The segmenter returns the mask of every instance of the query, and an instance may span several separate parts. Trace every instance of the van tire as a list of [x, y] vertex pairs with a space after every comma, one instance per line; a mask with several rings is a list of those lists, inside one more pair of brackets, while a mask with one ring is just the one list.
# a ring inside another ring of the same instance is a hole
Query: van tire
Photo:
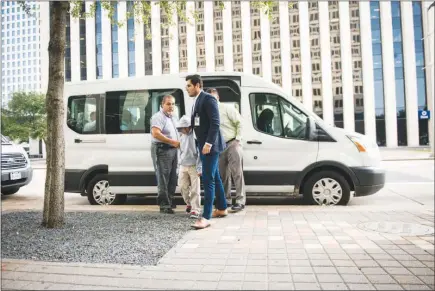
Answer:
[[329, 204], [330, 205], [347, 205], [351, 198], [351, 190], [349, 184], [346, 180], [340, 173], [334, 171], [328, 170], [324, 170], [326, 171], [322, 171], [314, 173], [308, 178], [303, 188], [303, 193], [304, 200], [308, 203], [312, 205], [320, 205], [313, 196], [313, 192], [314, 188], [317, 183], [322, 183], [322, 180], [331, 182], [335, 184], [334, 187], [338, 186], [341, 187], [341, 199], [337, 203]]
[[[94, 197], [93, 194], [94, 187], [99, 183], [102, 184], [106, 184], [106, 182], [108, 186], [108, 175], [106, 174], [98, 174], [93, 178], [91, 179], [87, 186], [86, 192], [87, 194], [88, 200], [91, 205], [104, 205], [97, 202]], [[115, 194], [115, 197], [111, 203], [107, 203], [106, 205], [121, 205], [125, 203], [127, 199], [127, 195]]]
[[19, 191], [20, 187], [13, 187], [15, 188], [10, 188], [2, 190], [1, 191], [2, 194], [5, 195], [11, 195], [17, 193]]

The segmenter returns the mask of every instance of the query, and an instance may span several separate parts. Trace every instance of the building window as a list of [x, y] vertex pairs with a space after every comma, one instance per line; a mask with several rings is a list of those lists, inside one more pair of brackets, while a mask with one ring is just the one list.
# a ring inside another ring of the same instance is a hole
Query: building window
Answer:
[[[86, 21], [84, 17], [81, 17], [79, 21], [80, 44], [80, 68], [81, 80], [87, 80], [87, 73], [86, 52]], [[85, 4], [86, 3], [82, 2], [81, 6], [81, 10], [82, 16], [85, 12]]]
[[127, 20], [127, 27], [128, 49], [128, 76], [135, 76], [135, 43], [134, 34], [135, 28], [134, 19], [133, 2], [131, 1], [127, 1], [127, 11], [129, 14], [129, 16]]
[[65, 81], [67, 82], [71, 81], [71, 49], [70, 24], [70, 14], [71, 13], [67, 12], [66, 17], [66, 32], [65, 51]]
[[112, 19], [111, 30], [112, 55], [112, 78], [118, 78], [119, 76], [119, 66], [118, 45], [118, 23], [117, 25], [118, 17], [118, 3], [116, 2], [112, 2], [111, 5], [113, 6], [114, 12]]
[[101, 2], [97, 0], [96, 4], [95, 17], [95, 22], [96, 44], [96, 78], [98, 79], [102, 79], [103, 77], [103, 71], [102, 50], [102, 45], [103, 47], [102, 40], [102, 13]]

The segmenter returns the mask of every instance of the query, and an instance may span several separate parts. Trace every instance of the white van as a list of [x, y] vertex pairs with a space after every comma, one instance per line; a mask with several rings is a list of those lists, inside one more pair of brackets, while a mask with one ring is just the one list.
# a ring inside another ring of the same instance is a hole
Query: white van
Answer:
[[[352, 196], [362, 196], [376, 193], [384, 186], [385, 172], [380, 167], [380, 152], [375, 142], [360, 134], [347, 132], [342, 129], [327, 125], [314, 113], [304, 108], [300, 102], [290, 97], [278, 86], [259, 77], [232, 72], [203, 73], [204, 88], [217, 88], [222, 102], [230, 103], [240, 110], [243, 121], [243, 142], [244, 153], [243, 164], [247, 195], [251, 195], [302, 194], [311, 204], [346, 205]], [[65, 85], [65, 93], [67, 112], [65, 127], [66, 157], [65, 192], [76, 192], [88, 197], [90, 204], [123, 204], [128, 194], [156, 194], [156, 179], [150, 152], [151, 141], [150, 118], [159, 108], [162, 97], [170, 93], [176, 98], [176, 112], [179, 118], [185, 114], [190, 115], [192, 101], [185, 90], [185, 74], [150, 76], [134, 78], [104, 80]]]
[[28, 155], [24, 148], [20, 145], [16, 145], [8, 138], [2, 135], [1, 136], [1, 193], [4, 195], [11, 195], [17, 193], [21, 187], [28, 185], [31, 181], [33, 176], [33, 172]]

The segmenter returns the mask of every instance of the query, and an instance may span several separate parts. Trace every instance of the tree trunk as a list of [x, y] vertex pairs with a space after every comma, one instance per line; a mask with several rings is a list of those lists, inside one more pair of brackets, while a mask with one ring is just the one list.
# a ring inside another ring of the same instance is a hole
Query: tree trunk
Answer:
[[49, 228], [55, 228], [62, 227], [64, 223], [64, 174], [65, 146], [63, 129], [64, 111], [63, 91], [64, 89], [64, 58], [66, 31], [65, 33], [66, 21], [66, 15], [69, 8], [69, 1], [54, 1], [50, 3], [50, 39], [48, 48], [49, 58], [49, 74], [48, 87], [46, 97], [47, 123], [47, 172], [45, 188], [43, 218], [43, 225]]

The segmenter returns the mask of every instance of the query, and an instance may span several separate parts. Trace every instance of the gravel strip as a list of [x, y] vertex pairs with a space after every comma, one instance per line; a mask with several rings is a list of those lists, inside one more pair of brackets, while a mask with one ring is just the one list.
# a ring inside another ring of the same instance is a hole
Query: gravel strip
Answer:
[[41, 226], [42, 218], [42, 212], [15, 212], [2, 214], [1, 219], [2, 226], [1, 235], [1, 252], [2, 258], [39, 260], [46, 261], [98, 263], [128, 264], [143, 265], [155, 265], [161, 257], [171, 249], [183, 236], [188, 231], [193, 221], [183, 213], [177, 213], [173, 215], [168, 215], [157, 213], [139, 213], [135, 212], [117, 213], [87, 212], [65, 212], [66, 225], [61, 229], [48, 229]]

